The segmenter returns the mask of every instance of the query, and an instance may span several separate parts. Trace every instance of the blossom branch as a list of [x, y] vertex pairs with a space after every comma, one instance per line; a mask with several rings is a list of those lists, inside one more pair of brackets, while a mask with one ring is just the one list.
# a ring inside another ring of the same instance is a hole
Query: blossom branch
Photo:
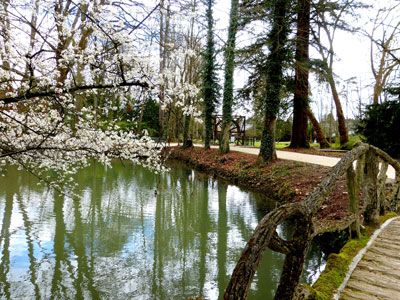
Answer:
[[24, 93], [20, 95], [14, 97], [10, 97], [0, 98], [0, 101], [2, 101], [6, 104], [14, 103], [35, 98], [55, 96], [73, 93], [79, 91], [91, 90], [102, 89], [107, 89], [119, 87], [127, 87], [136, 86], [144, 88], [149, 88], [149, 83], [137, 80], [136, 81], [124, 82], [117, 84], [107, 84], [89, 85], [77, 86], [70, 88], [62, 89], [58, 91], [54, 90], [47, 91], [31, 92]]

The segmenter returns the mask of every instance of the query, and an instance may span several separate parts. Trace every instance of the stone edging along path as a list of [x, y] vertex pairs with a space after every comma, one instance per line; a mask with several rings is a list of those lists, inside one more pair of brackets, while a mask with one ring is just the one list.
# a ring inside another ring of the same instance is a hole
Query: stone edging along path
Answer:
[[341, 294], [345, 288], [351, 276], [356, 268], [358, 264], [378, 237], [381, 232], [392, 222], [396, 220], [400, 219], [400, 217], [394, 217], [384, 222], [379, 229], [377, 229], [371, 237], [366, 246], [362, 249], [359, 252], [353, 259], [350, 265], [349, 264], [349, 269], [342, 283], [339, 287], [336, 294], [335, 294], [333, 298], [334, 300], [338, 300], [339, 299]]

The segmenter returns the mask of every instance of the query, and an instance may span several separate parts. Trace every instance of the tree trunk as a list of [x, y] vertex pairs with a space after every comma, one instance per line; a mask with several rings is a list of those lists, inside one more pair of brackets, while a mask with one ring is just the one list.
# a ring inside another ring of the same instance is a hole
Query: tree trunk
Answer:
[[219, 151], [221, 155], [230, 151], [229, 144], [229, 137], [230, 139], [229, 131], [232, 120], [233, 91], [233, 79], [235, 63], [234, 64], [235, 50], [236, 36], [238, 25], [238, 0], [231, 0], [230, 21], [228, 31], [228, 39], [226, 47], [225, 56], [225, 76], [223, 96], [223, 105], [222, 128]]
[[224, 154], [229, 152], [230, 150], [230, 145], [229, 147], [230, 139], [230, 126], [231, 122], [228, 123], [222, 126], [222, 128], [220, 138], [220, 149], [219, 147], [220, 154]]
[[290, 148], [310, 148], [307, 136], [308, 123], [307, 121], [308, 99], [309, 84], [308, 80], [309, 76], [309, 46], [310, 24], [310, 0], [300, 0], [299, 3], [297, 24], [295, 64], [295, 79], [296, 85], [293, 102], [293, 116], [292, 135]]
[[146, 97], [144, 97], [142, 101], [140, 112], [139, 121], [138, 125], [137, 134], [140, 135], [141, 133], [141, 127], [143, 118], [145, 102], [146, 102]]
[[203, 86], [202, 91], [204, 102], [205, 133], [204, 136], [204, 146], [205, 150], [210, 149], [210, 144], [212, 136], [213, 130], [212, 122], [213, 120], [213, 115], [215, 108], [215, 103], [217, 102], [218, 92], [218, 88], [219, 88], [217, 80], [215, 64], [215, 47], [213, 33], [213, 12], [212, 10], [214, 2], [213, 0], [208, 0], [207, 3], [206, 18], [207, 16], [207, 41], [206, 48], [204, 54], [204, 68], [202, 76], [203, 76]]
[[320, 145], [320, 149], [322, 149], [329, 148], [330, 146], [317, 120], [313, 114], [309, 106], [307, 110], [308, 116], [316, 132], [317, 138], [317, 140]]
[[276, 159], [275, 142], [275, 131], [276, 121], [280, 106], [281, 90], [283, 82], [283, 74], [284, 64], [288, 57], [287, 41], [289, 30], [289, 24], [287, 17], [289, 6], [289, 0], [278, 0], [274, 2], [273, 13], [273, 21], [271, 30], [268, 35], [269, 48], [270, 52], [267, 59], [265, 70], [265, 76], [268, 83], [266, 87], [264, 104], [265, 106], [265, 115], [263, 133], [260, 149], [259, 158], [258, 158], [260, 162], [268, 163]]
[[190, 121], [190, 117], [189, 115], [185, 115], [184, 120], [183, 137], [183, 143], [185, 146], [186, 142], [189, 140], [189, 131]]
[[213, 10], [214, 0], [207, 0], [207, 9], [206, 13], [207, 23], [207, 41], [206, 48], [204, 54], [204, 67], [202, 76], [203, 78], [203, 87], [202, 91], [204, 102], [204, 124], [205, 128], [204, 141], [204, 149], [206, 150], [210, 149], [210, 144], [212, 136], [213, 130], [212, 122], [213, 120], [213, 115], [215, 108], [215, 103], [217, 102], [219, 85], [218, 85], [216, 72], [215, 65], [216, 64], [215, 59], [214, 27]]
[[[185, 115], [184, 119], [183, 138], [183, 147], [193, 147], [193, 139], [192, 134], [189, 140], [189, 132], [191, 120], [191, 115]], [[186, 80], [189, 84], [193, 84], [195, 80], [194, 74], [196, 71], [194, 68], [194, 57], [188, 57], [188, 69], [186, 73]], [[193, 16], [190, 21], [190, 29], [189, 38], [189, 48], [195, 48], [194, 29], [195, 20]], [[195, 0], [193, 1], [192, 11], [193, 15], [196, 11], [197, 7], [197, 1]], [[187, 95], [186, 104], [188, 106], [192, 105], [192, 97]]]
[[[161, 0], [160, 3], [160, 52], [160, 74], [163, 74], [167, 66], [168, 57], [167, 52], [168, 52], [167, 45], [169, 41], [170, 17], [170, 7], [169, 0], [166, 9], [165, 6], [165, 1]], [[167, 82], [165, 78], [164, 78], [162, 83], [160, 87], [159, 100], [160, 98], [159, 115], [159, 122], [161, 130], [163, 132], [164, 116], [164, 112], [163, 108], [165, 100], [165, 92], [167, 88]]]
[[263, 163], [268, 163], [272, 161], [277, 159], [276, 151], [275, 146], [275, 136], [276, 122], [276, 118], [268, 115], [265, 117], [265, 121], [263, 130], [261, 143], [259, 155], [259, 160]]
[[335, 103], [337, 116], [338, 120], [338, 127], [340, 138], [340, 144], [341, 146], [345, 145], [348, 141], [349, 140], [348, 136], [348, 132], [346, 124], [344, 115], [340, 101], [339, 97], [333, 77], [332, 71], [330, 68], [328, 71], [328, 80], [330, 85], [333, 98]]

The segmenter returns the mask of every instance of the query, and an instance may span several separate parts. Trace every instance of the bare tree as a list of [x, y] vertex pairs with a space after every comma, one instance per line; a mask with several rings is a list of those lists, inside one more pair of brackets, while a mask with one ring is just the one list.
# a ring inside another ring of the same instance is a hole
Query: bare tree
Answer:
[[378, 10], [374, 20], [371, 32], [364, 31], [363, 33], [370, 39], [370, 56], [371, 70], [375, 80], [373, 90], [373, 103], [378, 103], [382, 92], [396, 69], [398, 69], [400, 62], [390, 54], [400, 50], [399, 40], [400, 36], [400, 22], [398, 19], [398, 15], [400, 11], [400, 4], [398, 3], [393, 6], [388, 8]]
[[345, 30], [352, 31], [351, 27], [345, 22], [345, 15], [352, 14], [354, 7], [360, 7], [359, 3], [353, 0], [334, 1], [326, 0], [322, 0], [314, 3], [313, 10], [313, 20], [315, 24], [311, 29], [313, 40], [312, 44], [320, 54], [320, 59], [314, 61], [320, 73], [329, 84], [334, 102], [336, 107], [336, 112], [338, 120], [338, 127], [340, 138], [340, 144], [342, 146], [348, 142], [348, 130], [345, 122], [345, 118], [336, 84], [334, 72], [333, 70], [335, 54], [334, 49], [334, 41], [337, 30]]

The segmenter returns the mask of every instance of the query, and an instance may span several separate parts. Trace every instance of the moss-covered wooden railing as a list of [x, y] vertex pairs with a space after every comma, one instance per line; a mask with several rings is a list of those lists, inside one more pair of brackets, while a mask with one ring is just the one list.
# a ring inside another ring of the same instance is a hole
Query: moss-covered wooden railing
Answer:
[[[359, 204], [361, 200], [363, 204], [362, 214], [366, 223], [375, 224], [379, 223], [379, 215], [388, 210], [397, 210], [400, 184], [400, 163], [392, 158], [385, 152], [373, 146], [358, 142], [352, 151], [346, 153], [336, 165], [331, 168], [327, 176], [307, 198], [300, 203], [291, 203], [283, 205], [270, 212], [261, 220], [244, 249], [240, 258], [233, 272], [229, 283], [224, 295], [225, 300], [233, 300], [246, 299], [253, 278], [266, 248], [282, 253], [286, 255], [280, 280], [274, 299], [290, 300], [296, 298], [296, 292], [300, 279], [306, 254], [313, 238], [317, 235], [326, 232], [350, 228], [353, 236], [360, 236], [360, 225]], [[318, 220], [316, 215], [324, 201], [333, 189], [339, 178], [345, 174], [346, 176], [350, 215], [342, 220], [326, 222]], [[291, 240], [284, 240], [278, 236], [276, 229], [278, 225], [289, 219], [294, 220], [296, 225]], [[394, 168], [396, 174], [390, 197], [387, 197], [386, 186], [386, 175], [389, 164]]]

